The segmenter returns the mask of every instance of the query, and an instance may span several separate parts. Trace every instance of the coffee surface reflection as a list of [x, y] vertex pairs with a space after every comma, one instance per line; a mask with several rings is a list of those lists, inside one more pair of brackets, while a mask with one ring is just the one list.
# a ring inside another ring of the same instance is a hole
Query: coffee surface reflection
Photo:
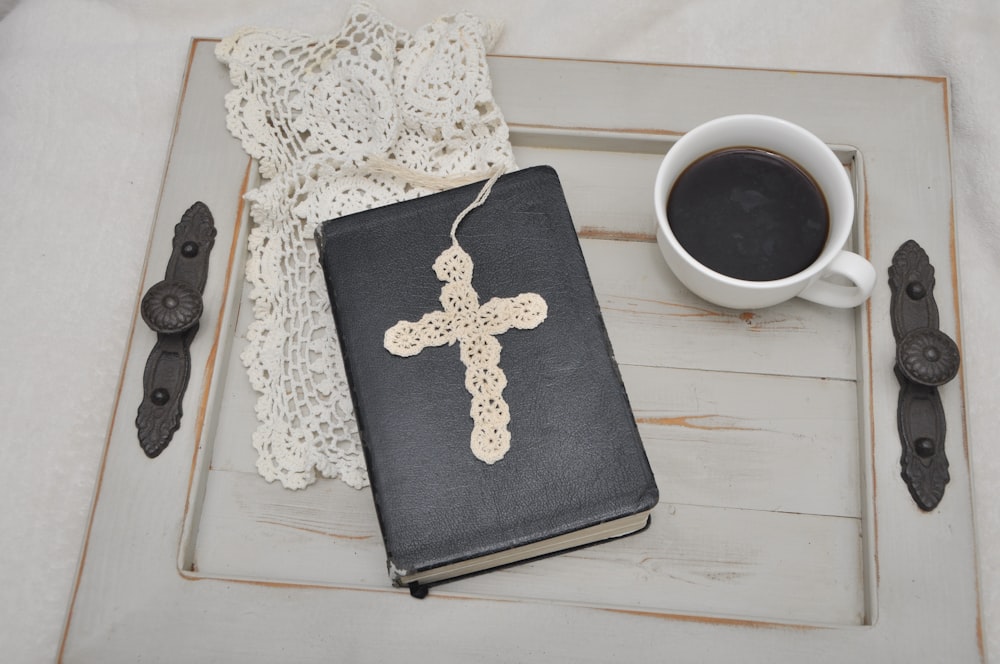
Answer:
[[772, 281], [795, 275], [808, 267], [818, 258], [826, 243], [829, 230], [829, 213], [823, 193], [811, 176], [790, 159], [772, 152], [756, 148], [728, 148], [705, 155], [687, 167], [676, 179], [667, 202], [667, 218], [672, 232], [680, 244], [696, 261], [720, 274], [747, 281]]

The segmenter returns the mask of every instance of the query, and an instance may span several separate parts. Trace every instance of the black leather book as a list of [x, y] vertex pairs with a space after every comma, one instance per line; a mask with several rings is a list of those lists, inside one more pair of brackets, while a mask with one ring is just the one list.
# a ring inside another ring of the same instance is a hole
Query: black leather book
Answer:
[[[544, 321], [487, 329], [485, 334], [499, 343], [502, 397], [487, 400], [506, 403], [509, 448], [498, 458], [480, 459], [474, 452], [474, 399], [462, 347], [469, 339], [418, 346], [407, 357], [389, 352], [386, 332], [403, 321], [428, 321], [447, 309], [441, 297], [444, 284], [431, 266], [452, 243], [450, 232], [455, 218], [482, 192], [481, 182], [323, 222], [316, 234], [393, 583], [415, 587], [642, 530], [659, 496], [617, 366], [558, 176], [553, 169], [542, 165], [500, 176], [483, 204], [470, 212], [457, 228], [456, 240], [472, 261], [472, 285], [484, 312], [493, 297], [506, 301], [531, 292], [544, 300]], [[494, 385], [498, 374], [486, 371]]]

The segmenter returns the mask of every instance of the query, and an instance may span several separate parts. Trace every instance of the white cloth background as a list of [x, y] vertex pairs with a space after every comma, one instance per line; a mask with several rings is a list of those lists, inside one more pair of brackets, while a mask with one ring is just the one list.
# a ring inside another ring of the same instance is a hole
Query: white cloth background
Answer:
[[[7, 0], [0, 7], [0, 85], [0, 468], [0, 660], [7, 662], [51, 661], [55, 657], [114, 399], [191, 36], [225, 36], [245, 25], [287, 27], [316, 32], [337, 30], [349, 6], [348, 0], [139, 0]], [[1000, 409], [996, 408], [1000, 355], [990, 349], [1000, 324], [996, 292], [1000, 284], [1000, 65], [1000, 2], [993, 0], [671, 0], [533, 2], [529, 0], [380, 0], [377, 8], [394, 23], [411, 30], [442, 14], [463, 10], [504, 20], [505, 29], [494, 53], [830, 71], [944, 75], [951, 78], [955, 204], [961, 261], [964, 357], [985, 634], [988, 652], [1000, 657], [1000, 506], [993, 489], [1000, 484]]]

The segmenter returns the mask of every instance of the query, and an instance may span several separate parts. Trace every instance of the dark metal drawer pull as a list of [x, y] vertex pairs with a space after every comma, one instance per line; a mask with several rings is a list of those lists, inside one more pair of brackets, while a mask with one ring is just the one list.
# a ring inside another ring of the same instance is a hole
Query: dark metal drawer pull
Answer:
[[938, 307], [933, 296], [934, 270], [925, 251], [914, 240], [908, 240], [895, 252], [889, 272], [889, 284], [892, 292], [891, 305], [891, 323], [897, 346], [895, 372], [900, 388], [897, 410], [897, 422], [902, 447], [901, 474], [915, 502], [924, 511], [933, 510], [943, 497], [946, 486], [950, 479], [945, 448], [946, 420], [938, 388], [955, 377], [961, 364], [957, 344], [939, 329]]
[[136, 423], [140, 445], [148, 457], [155, 458], [167, 447], [174, 433], [180, 426], [183, 396], [190, 376], [191, 362], [189, 347], [198, 329], [203, 309], [202, 295], [207, 278], [209, 254], [214, 243], [216, 231], [210, 210], [204, 203], [196, 202], [184, 214], [174, 230], [173, 251], [168, 263], [164, 280], [153, 285], [145, 294], [140, 305], [141, 316], [148, 326], [157, 333], [157, 341], [146, 363], [143, 379], [143, 398], [137, 412]]

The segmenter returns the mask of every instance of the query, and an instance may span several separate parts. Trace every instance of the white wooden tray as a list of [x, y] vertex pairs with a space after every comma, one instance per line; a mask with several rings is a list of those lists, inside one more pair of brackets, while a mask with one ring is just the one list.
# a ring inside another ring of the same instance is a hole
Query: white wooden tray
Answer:
[[[162, 277], [175, 222], [195, 199], [209, 204], [219, 226], [181, 427], [167, 451], [150, 461], [137, 445], [133, 420], [142, 393], [140, 376], [155, 335], [140, 323], [134, 326], [60, 655], [63, 661], [390, 661], [425, 652], [439, 661], [637, 661], [650, 658], [674, 661], [981, 661], [983, 653], [961, 377], [943, 388], [952, 479], [940, 507], [927, 514], [916, 508], [900, 478], [887, 267], [897, 246], [913, 237], [927, 250], [936, 269], [942, 330], [960, 340], [949, 149], [948, 88], [946, 80], [492, 57], [495, 94], [507, 118], [519, 166], [551, 163], [563, 181], [609, 330], [662, 495], [649, 530], [636, 536], [437, 587], [423, 602], [389, 586], [370, 494], [328, 480], [296, 493], [262, 481], [253, 467], [254, 396], [238, 358], [250, 312], [242, 275], [248, 217], [240, 195], [257, 183], [256, 167], [226, 130], [222, 97], [229, 88], [227, 71], [214, 57], [212, 40], [194, 40], [140, 294]], [[869, 257], [882, 275], [869, 304], [854, 311], [832, 310], [797, 301], [755, 313], [720, 309], [691, 296], [668, 272], [655, 247], [651, 188], [656, 166], [679, 134], [712, 117], [736, 112], [773, 113], [808, 127], [834, 147], [853, 179], [859, 204], [854, 248]]]

